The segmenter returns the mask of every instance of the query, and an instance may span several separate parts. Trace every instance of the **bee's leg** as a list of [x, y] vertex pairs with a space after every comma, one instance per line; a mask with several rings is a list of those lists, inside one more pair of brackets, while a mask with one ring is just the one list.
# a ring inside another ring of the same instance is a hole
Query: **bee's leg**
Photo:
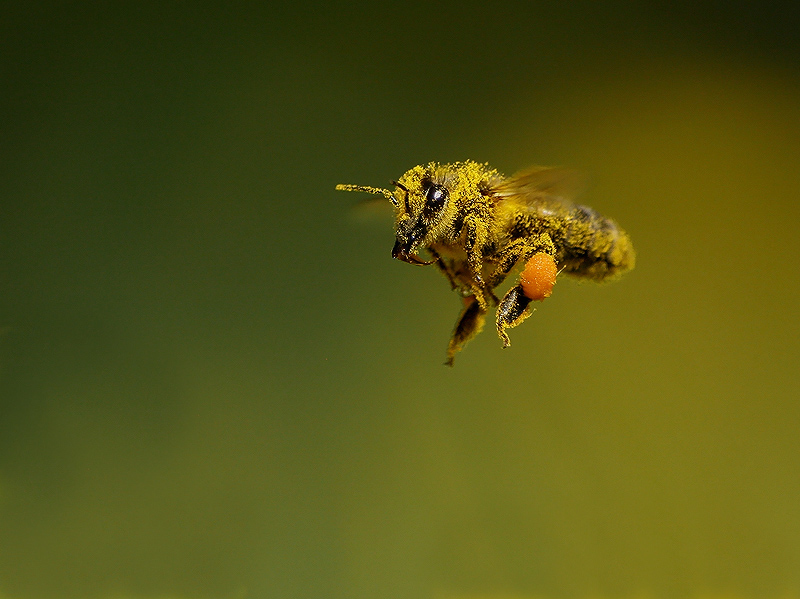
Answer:
[[451, 289], [455, 290], [458, 286], [455, 276], [450, 266], [434, 249], [429, 247], [427, 250], [435, 260], [435, 264], [439, 270], [443, 273], [448, 280], [451, 286]]
[[449, 366], [453, 366], [455, 355], [473, 338], [482, 330], [485, 321], [486, 311], [480, 304], [474, 296], [464, 297], [465, 307], [461, 313], [453, 331], [447, 350], [447, 359], [445, 364]]
[[527, 241], [522, 239], [511, 243], [506, 249], [500, 259], [495, 270], [487, 279], [487, 286], [493, 289], [502, 283], [526, 250], [527, 245]]
[[523, 259], [527, 260], [533, 254], [540, 252], [555, 256], [556, 249], [548, 234], [542, 234], [544, 235], [527, 238], [517, 240], [509, 244], [504, 251], [495, 270], [487, 279], [487, 285], [492, 289], [502, 283], [519, 260]]
[[503, 348], [510, 347], [510, 339], [505, 331], [518, 325], [531, 315], [532, 311], [529, 307], [531, 300], [525, 296], [521, 285], [517, 284], [509, 290], [501, 301], [496, 313], [496, 325], [498, 334], [503, 342]]
[[490, 299], [496, 299], [491, 290], [484, 281], [482, 274], [484, 258], [482, 251], [487, 238], [487, 230], [485, 225], [481, 224], [480, 219], [474, 215], [466, 218], [464, 225], [466, 232], [466, 240], [465, 247], [470, 274], [475, 283], [472, 289], [484, 312], [488, 307], [487, 294]]

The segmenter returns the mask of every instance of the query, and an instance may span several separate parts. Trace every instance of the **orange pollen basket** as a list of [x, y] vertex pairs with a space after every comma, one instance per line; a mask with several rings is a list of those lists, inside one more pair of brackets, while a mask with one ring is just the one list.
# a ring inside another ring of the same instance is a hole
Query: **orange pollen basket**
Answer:
[[536, 301], [542, 301], [551, 295], [558, 271], [557, 266], [552, 256], [544, 253], [536, 253], [527, 262], [523, 271], [520, 276], [520, 282], [524, 295], [531, 300]]

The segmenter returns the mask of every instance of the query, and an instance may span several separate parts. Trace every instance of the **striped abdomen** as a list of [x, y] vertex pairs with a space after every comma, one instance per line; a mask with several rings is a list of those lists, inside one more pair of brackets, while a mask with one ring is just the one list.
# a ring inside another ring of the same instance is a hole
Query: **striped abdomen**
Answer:
[[616, 222], [601, 215], [587, 206], [576, 205], [571, 207], [560, 224], [557, 245], [561, 250], [559, 264], [566, 272], [575, 276], [590, 278], [598, 281], [613, 277], [633, 268], [635, 261], [635, 253], [630, 238]]

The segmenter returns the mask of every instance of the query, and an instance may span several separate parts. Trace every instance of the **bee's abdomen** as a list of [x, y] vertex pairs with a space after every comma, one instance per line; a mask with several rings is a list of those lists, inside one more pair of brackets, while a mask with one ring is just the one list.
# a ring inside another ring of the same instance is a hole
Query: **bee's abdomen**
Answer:
[[560, 244], [563, 254], [559, 261], [567, 273], [596, 280], [611, 278], [633, 268], [635, 261], [635, 252], [629, 237], [616, 222], [603, 216], [587, 206], [573, 206], [562, 223]]

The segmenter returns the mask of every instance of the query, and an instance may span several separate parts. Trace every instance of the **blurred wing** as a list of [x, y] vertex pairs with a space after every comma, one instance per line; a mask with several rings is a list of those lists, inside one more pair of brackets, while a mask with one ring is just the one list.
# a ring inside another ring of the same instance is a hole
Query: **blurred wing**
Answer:
[[584, 177], [575, 171], [559, 167], [549, 167], [535, 166], [519, 172], [504, 180], [492, 189], [493, 195], [499, 199], [511, 201], [532, 207], [538, 210], [568, 207], [572, 205], [572, 199], [578, 195], [585, 187]]
[[349, 208], [350, 219], [360, 223], [380, 223], [383, 225], [392, 223], [394, 215], [394, 210], [391, 204], [381, 197], [369, 197], [361, 200]]

